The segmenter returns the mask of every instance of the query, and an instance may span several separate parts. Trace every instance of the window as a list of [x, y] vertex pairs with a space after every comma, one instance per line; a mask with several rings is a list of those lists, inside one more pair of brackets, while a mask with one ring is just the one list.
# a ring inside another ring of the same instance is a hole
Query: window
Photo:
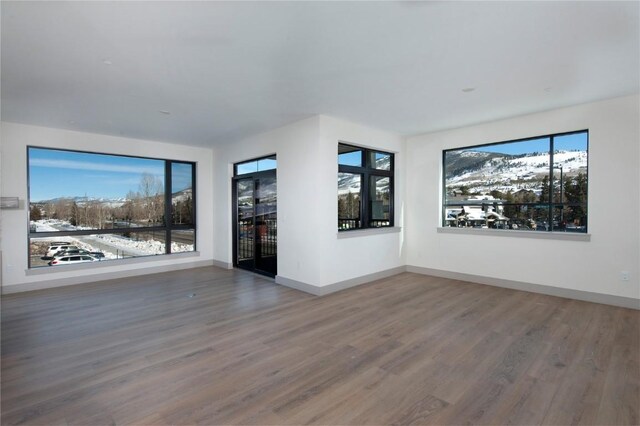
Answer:
[[342, 231], [365, 228], [393, 227], [393, 185], [394, 155], [390, 153], [362, 148], [344, 144], [338, 144], [338, 230]]
[[263, 171], [272, 170], [277, 169], [277, 164], [276, 155], [270, 156], [235, 164], [234, 169], [235, 167], [234, 174], [235, 176]]
[[195, 164], [187, 162], [32, 147], [28, 147], [29, 203], [29, 267], [50, 266], [182, 252], [195, 251]]
[[568, 133], [443, 151], [444, 184], [443, 193], [443, 227], [468, 227], [534, 231], [587, 232], [588, 135], [587, 130]]

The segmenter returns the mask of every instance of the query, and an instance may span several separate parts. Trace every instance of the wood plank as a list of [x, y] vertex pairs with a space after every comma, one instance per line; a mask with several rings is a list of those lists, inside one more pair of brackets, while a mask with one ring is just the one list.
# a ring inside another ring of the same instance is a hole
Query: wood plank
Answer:
[[405, 273], [320, 298], [277, 285], [264, 278], [241, 271], [208, 267], [2, 296], [1, 424], [257, 424], [638, 424], [640, 400], [640, 313], [632, 310], [414, 274]]

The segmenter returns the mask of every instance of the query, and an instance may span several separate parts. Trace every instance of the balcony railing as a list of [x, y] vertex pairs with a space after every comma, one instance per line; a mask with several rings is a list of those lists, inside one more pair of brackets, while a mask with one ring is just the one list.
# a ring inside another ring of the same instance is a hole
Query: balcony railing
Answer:
[[[338, 230], [343, 231], [361, 228], [361, 223], [360, 218], [338, 218]], [[369, 228], [385, 227], [390, 226], [390, 220], [369, 220]]]

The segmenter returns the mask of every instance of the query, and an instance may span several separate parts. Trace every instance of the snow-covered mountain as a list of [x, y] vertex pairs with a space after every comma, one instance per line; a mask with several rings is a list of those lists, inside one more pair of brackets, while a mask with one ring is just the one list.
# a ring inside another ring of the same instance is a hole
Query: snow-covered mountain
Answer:
[[[30, 203], [39, 205], [54, 204], [61, 202], [69, 203], [74, 202], [80, 207], [91, 204], [101, 204], [107, 207], [117, 208], [123, 206], [129, 199], [125, 197], [107, 198], [97, 197], [75, 196], [77, 197], [60, 197], [47, 200], [33, 201]], [[172, 199], [173, 203], [180, 201], [185, 201], [190, 198], [192, 198], [192, 188], [186, 188], [186, 189], [172, 193]]]
[[183, 202], [189, 200], [187, 199], [192, 199], [192, 188], [186, 188], [186, 189], [172, 193], [172, 203]]
[[[338, 191], [339, 195], [345, 195], [350, 192], [355, 194], [359, 193], [362, 185], [360, 179], [360, 175], [355, 174], [339, 173], [338, 178]], [[380, 170], [390, 170], [391, 157], [386, 156], [376, 160], [376, 168]], [[387, 179], [377, 180], [377, 190], [380, 192], [386, 192], [389, 188], [389, 183]]]
[[[522, 189], [540, 191], [544, 177], [549, 175], [549, 153], [532, 153], [521, 155], [513, 155], [473, 151], [452, 151], [447, 153], [445, 161], [447, 191], [464, 186], [472, 193], [487, 193], [493, 190], [504, 192], [510, 191], [515, 192]], [[587, 173], [587, 151], [555, 151], [554, 156], [554, 177], [559, 180], [561, 166], [564, 179], [575, 176], [580, 172]]]
[[111, 207], [120, 207], [127, 201], [127, 197], [114, 198], [110, 198], [77, 196], [75, 197], [60, 197], [47, 200], [32, 201], [33, 204], [55, 204], [59, 202], [64, 202], [68, 203], [75, 202], [79, 206], [83, 206], [89, 204], [105, 204]]

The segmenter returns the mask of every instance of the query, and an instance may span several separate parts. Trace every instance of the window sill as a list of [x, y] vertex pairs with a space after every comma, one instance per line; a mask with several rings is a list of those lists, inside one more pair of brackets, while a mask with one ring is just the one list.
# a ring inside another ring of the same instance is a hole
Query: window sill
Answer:
[[490, 229], [466, 228], [438, 227], [436, 232], [446, 234], [471, 235], [479, 235], [505, 237], [525, 238], [554, 240], [577, 241], [590, 241], [592, 234], [584, 233], [560, 232], [536, 231], [524, 231], [512, 230]]
[[394, 233], [399, 233], [402, 228], [400, 227], [383, 227], [379, 228], [356, 229], [347, 231], [339, 231], [336, 238], [341, 239], [359, 237], [371, 235], [387, 234]]
[[27, 276], [33, 276], [57, 273], [77, 271], [92, 270], [99, 268], [118, 266], [122, 265], [141, 264], [153, 262], [184, 258], [198, 257], [201, 255], [197, 250], [192, 252], [186, 252], [170, 254], [154, 255], [139, 257], [122, 259], [104, 260], [98, 262], [82, 263], [74, 265], [52, 266], [46, 266], [33, 268], [24, 270]]

